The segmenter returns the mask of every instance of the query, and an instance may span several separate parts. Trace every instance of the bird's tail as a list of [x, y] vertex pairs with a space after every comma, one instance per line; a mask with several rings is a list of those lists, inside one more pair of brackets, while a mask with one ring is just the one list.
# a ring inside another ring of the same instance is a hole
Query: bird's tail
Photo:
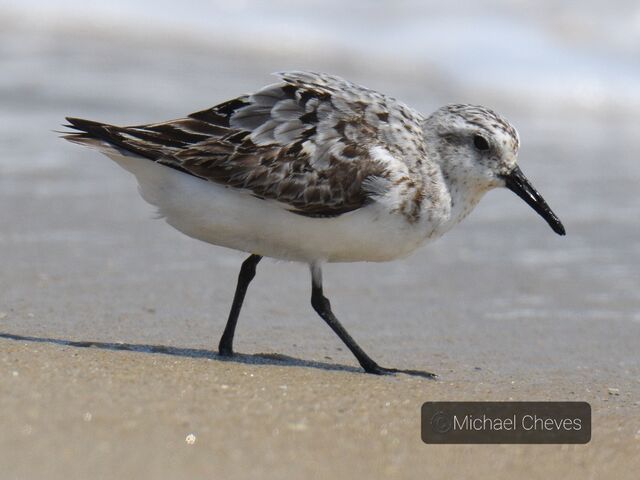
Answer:
[[62, 138], [70, 142], [96, 149], [103, 153], [111, 156], [115, 154], [122, 155], [133, 153], [140, 154], [137, 152], [131, 152], [130, 146], [124, 144], [116, 126], [100, 122], [72, 117], [65, 117], [69, 123], [62, 126], [76, 130], [73, 132], [63, 132]]

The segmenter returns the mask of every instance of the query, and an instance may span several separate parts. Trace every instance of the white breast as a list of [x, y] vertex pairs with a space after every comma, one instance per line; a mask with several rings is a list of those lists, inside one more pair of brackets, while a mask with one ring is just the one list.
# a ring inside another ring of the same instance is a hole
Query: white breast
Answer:
[[274, 258], [307, 262], [319, 261], [338, 262], [369, 261], [386, 261], [408, 255], [433, 235], [434, 225], [408, 223], [402, 215], [391, 213], [391, 209], [383, 202], [375, 202], [361, 209], [331, 218], [312, 218], [292, 213], [273, 202], [255, 198], [248, 193], [203, 180], [139, 157], [123, 156], [112, 151], [105, 153], [124, 168], [137, 176], [143, 198], [156, 207], [169, 224], [189, 236], [209, 243]]

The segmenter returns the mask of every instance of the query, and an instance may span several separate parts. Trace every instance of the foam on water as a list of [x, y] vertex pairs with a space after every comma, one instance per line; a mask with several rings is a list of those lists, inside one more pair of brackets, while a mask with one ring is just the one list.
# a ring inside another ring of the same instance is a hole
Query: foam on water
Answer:
[[535, 103], [564, 101], [591, 108], [612, 106], [640, 112], [640, 61], [640, 7], [634, 2], [622, 1], [613, 6], [560, 3], [549, 0], [537, 3], [535, 13], [526, 3], [496, 2], [490, 9], [475, 2], [456, 2], [448, 6], [434, 1], [375, 2], [356, 0], [347, 5], [337, 0], [298, 2], [283, 0], [272, 2], [243, 1], [227, 2], [149, 0], [135, 1], [86, 2], [79, 0], [63, 0], [53, 3], [43, 0], [20, 1], [0, 0], [0, 9], [18, 15], [22, 21], [34, 28], [70, 25], [88, 29], [102, 25], [118, 35], [127, 30], [141, 36], [162, 37], [167, 31], [226, 45], [240, 45], [261, 50], [301, 51], [319, 55], [346, 50], [371, 62], [386, 62], [390, 68], [409, 65], [419, 70], [434, 69], [461, 87], [490, 89]]

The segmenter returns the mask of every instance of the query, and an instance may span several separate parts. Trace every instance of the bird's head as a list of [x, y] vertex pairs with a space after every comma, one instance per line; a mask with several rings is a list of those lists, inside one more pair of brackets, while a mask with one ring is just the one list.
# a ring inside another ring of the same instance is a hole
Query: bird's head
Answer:
[[445, 179], [451, 188], [467, 191], [473, 194], [480, 194], [497, 187], [506, 187], [515, 193], [544, 218], [553, 230], [560, 235], [566, 234], [563, 225], [542, 197], [526, 178], [517, 164], [519, 141], [518, 133], [510, 123], [491, 110], [481, 106], [462, 104], [444, 106], [435, 112], [425, 121], [424, 130], [428, 147], [441, 167]]

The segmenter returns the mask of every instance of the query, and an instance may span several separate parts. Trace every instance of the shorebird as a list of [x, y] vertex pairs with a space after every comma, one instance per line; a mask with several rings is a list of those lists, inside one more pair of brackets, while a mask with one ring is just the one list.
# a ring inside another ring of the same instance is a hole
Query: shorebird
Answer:
[[542, 216], [558, 235], [566, 234], [563, 225], [516, 164], [520, 140], [514, 127], [497, 113], [480, 105], [448, 104], [426, 117], [391, 97], [328, 74], [295, 71], [279, 73], [279, 82], [173, 121], [124, 127], [75, 118], [66, 118], [75, 131], [64, 136], [69, 141], [97, 149], [136, 176], [143, 199], [156, 207], [167, 223], [192, 238], [249, 253], [241, 267], [229, 316], [218, 347], [220, 356], [232, 356], [234, 334], [243, 300], [261, 259], [267, 257], [308, 263], [311, 274], [311, 305], [343, 341], [367, 373], [378, 374], [401, 372], [432, 377], [432, 373], [381, 367], [365, 353], [336, 318], [323, 292], [322, 265], [330, 262], [387, 261], [405, 257], [420, 246], [443, 235], [471, 212], [486, 191], [503, 186], [513, 191]]

